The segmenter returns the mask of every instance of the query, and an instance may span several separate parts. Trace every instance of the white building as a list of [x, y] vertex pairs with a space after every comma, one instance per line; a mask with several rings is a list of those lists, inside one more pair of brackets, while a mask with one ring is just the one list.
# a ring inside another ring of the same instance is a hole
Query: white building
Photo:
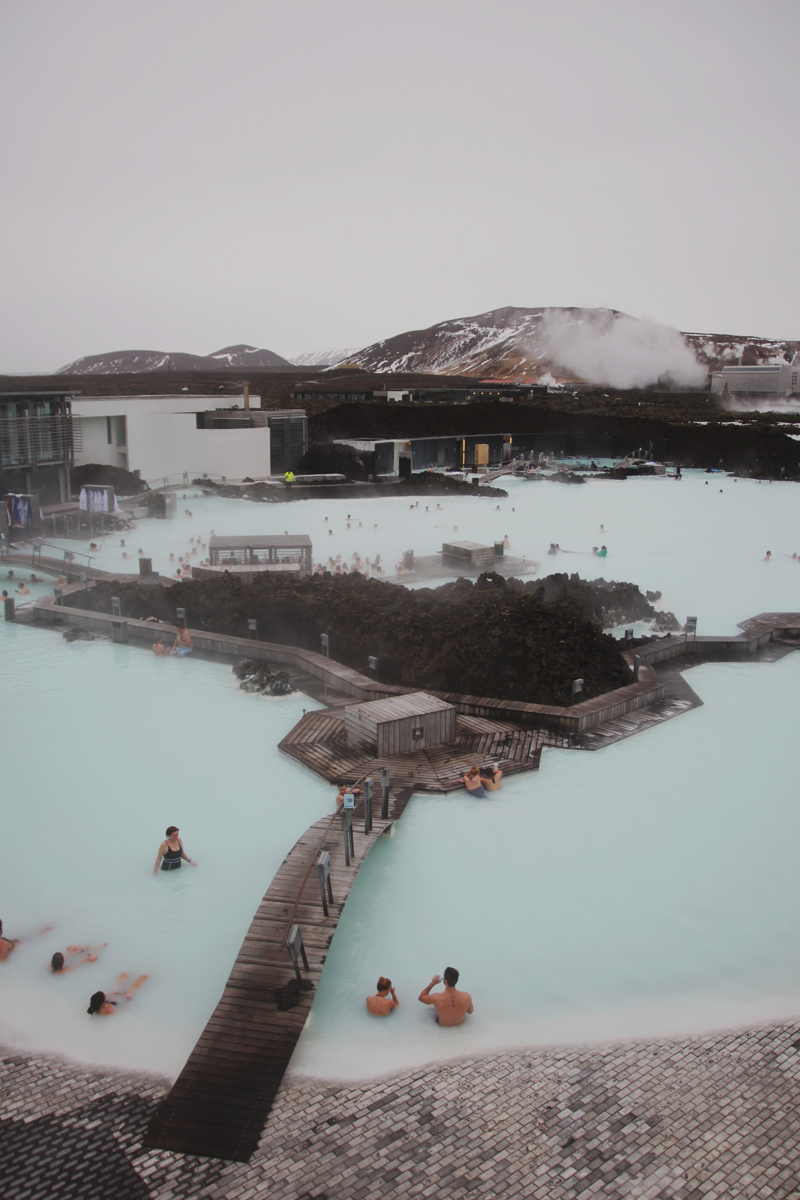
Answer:
[[147, 482], [188, 471], [190, 478], [205, 475], [234, 479], [267, 477], [271, 474], [270, 432], [266, 414], [259, 409], [241, 410], [241, 428], [235, 413], [227, 412], [223, 427], [205, 427], [205, 414], [214, 402], [211, 396], [180, 396], [75, 397], [71, 400], [75, 432], [75, 466], [99, 462], [138, 473]]
[[784, 396], [800, 395], [800, 353], [796, 353], [790, 363], [785, 360], [775, 364], [752, 366], [738, 366], [724, 367], [722, 371], [711, 373], [711, 392], [722, 395], [735, 395], [740, 394]]

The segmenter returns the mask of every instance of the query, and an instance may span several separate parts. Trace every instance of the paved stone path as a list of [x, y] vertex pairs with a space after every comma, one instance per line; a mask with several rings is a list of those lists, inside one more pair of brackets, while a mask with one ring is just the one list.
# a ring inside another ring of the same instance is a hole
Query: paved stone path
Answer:
[[170, 1088], [167, 1080], [145, 1075], [86, 1068], [54, 1058], [7, 1051], [0, 1056], [0, 1192], [5, 1200], [352, 1200], [379, 1196], [559, 1200], [624, 1196], [634, 1200], [714, 1200], [718, 1197], [800, 1200], [800, 1025], [793, 1023], [735, 1033], [587, 1048], [531, 1050], [459, 1060], [360, 1085], [335, 1086], [311, 1081], [284, 1081], [258, 1151], [247, 1165], [142, 1150], [141, 1137], [153, 1109]]

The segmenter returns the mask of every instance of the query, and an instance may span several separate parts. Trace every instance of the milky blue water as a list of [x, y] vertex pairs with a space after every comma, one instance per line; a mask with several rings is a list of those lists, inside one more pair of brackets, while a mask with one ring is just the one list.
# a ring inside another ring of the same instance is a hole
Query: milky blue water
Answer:
[[[419, 796], [368, 859], [348, 902], [293, 1069], [328, 1076], [376, 1074], [437, 1057], [509, 1045], [711, 1027], [790, 1011], [800, 996], [795, 868], [799, 825], [794, 755], [800, 655], [772, 665], [708, 665], [688, 675], [706, 706], [600, 753], [545, 752], [539, 773], [508, 782], [491, 802]], [[279, 754], [275, 745], [311, 702], [303, 695], [267, 701], [240, 693], [227, 667], [195, 660], [157, 661], [148, 651], [102, 643], [66, 645], [57, 634], [0, 624], [6, 707], [4, 725], [0, 914], [11, 937], [55, 922], [53, 933], [26, 940], [0, 968], [0, 1040], [97, 1061], [177, 1073], [217, 1000], [253, 912], [280, 860], [303, 830], [331, 807], [332, 789]], [[135, 570], [139, 547], [162, 570], [210, 533], [310, 532], [316, 560], [380, 554], [389, 568], [407, 548], [428, 555], [454, 536], [486, 543], [509, 534], [512, 554], [540, 560], [542, 573], [558, 570], [630, 581], [664, 592], [658, 606], [699, 617], [699, 633], [735, 633], [737, 622], [760, 611], [800, 611], [800, 489], [794, 484], [762, 484], [688, 472], [682, 483], [656, 478], [571, 486], [504, 480], [509, 499], [450, 498], [414, 509], [399, 499], [261, 505], [197, 496], [189, 489], [173, 520], [140, 520], [121, 551], [120, 535], [99, 539], [98, 566]], [[452, 963], [475, 998], [475, 1019], [457, 1031], [434, 1030], [416, 995], [433, 973]], [[120, 971], [151, 975], [126, 1013], [103, 1021], [84, 1015], [92, 990], [109, 990]], [[152, 879], [156, 849], [168, 823], [177, 824], [199, 868]], [[83, 941], [110, 942], [99, 963], [55, 979], [45, 970], [52, 951]], [[366, 1020], [362, 1003], [380, 973], [393, 977], [403, 1005], [388, 1021]], [[610, 552], [603, 562], [590, 549], [603, 542]], [[566, 552], [547, 556], [551, 540]]]

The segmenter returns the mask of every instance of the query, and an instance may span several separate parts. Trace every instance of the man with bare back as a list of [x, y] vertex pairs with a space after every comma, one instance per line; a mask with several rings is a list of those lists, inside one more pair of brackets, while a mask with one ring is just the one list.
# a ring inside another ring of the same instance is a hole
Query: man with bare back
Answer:
[[431, 994], [431, 989], [441, 981], [441, 976], [435, 975], [430, 983], [423, 990], [418, 998], [420, 1002], [434, 1006], [437, 1023], [442, 1026], [449, 1027], [461, 1025], [466, 1015], [473, 1013], [473, 1004], [470, 994], [455, 988], [459, 978], [459, 973], [455, 968], [447, 967], [444, 973], [444, 981], [445, 989], [443, 993]]

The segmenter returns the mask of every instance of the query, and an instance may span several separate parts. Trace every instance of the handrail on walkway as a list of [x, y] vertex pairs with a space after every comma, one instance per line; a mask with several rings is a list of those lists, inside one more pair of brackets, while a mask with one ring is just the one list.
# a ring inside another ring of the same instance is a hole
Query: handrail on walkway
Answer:
[[[321, 848], [325, 841], [336, 817], [340, 815], [339, 809], [332, 815], [323, 835], [313, 853], [307, 870], [298, 890], [281, 939], [281, 948], [285, 948], [287, 939], [289, 935], [297, 909]], [[366, 772], [353, 783], [352, 788], [357, 787], [367, 776]]]

